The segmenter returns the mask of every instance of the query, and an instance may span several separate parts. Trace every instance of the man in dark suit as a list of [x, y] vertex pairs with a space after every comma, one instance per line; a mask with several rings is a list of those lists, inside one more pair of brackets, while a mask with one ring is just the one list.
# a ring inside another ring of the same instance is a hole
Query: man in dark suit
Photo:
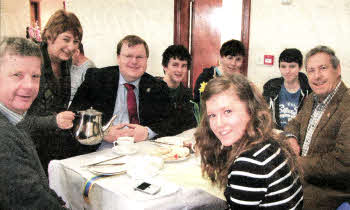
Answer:
[[[149, 54], [147, 43], [139, 37], [134, 35], [128, 35], [121, 40], [117, 46], [117, 59], [119, 66], [114, 66], [97, 69], [89, 69], [86, 74], [84, 81], [78, 90], [72, 102], [70, 109], [75, 111], [87, 109], [91, 107], [103, 113], [102, 122], [104, 125], [115, 113], [117, 117], [112, 126], [104, 137], [104, 140], [99, 149], [111, 147], [113, 141], [122, 136], [133, 136], [136, 142], [154, 138], [156, 136], [163, 136], [167, 134], [166, 123], [161, 122], [168, 118], [170, 107], [168, 89], [165, 83], [158, 80], [152, 76], [145, 72], [147, 67], [147, 61]], [[134, 89], [130, 91], [130, 86]]]

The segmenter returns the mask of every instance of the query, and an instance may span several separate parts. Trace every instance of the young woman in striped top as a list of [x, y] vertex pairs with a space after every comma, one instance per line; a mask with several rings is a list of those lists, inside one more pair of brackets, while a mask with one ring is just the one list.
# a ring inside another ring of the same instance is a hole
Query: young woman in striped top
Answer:
[[242, 75], [236, 74], [230, 77], [218, 77], [211, 80], [206, 87], [201, 97], [203, 113], [201, 123], [196, 132], [196, 148], [200, 151], [202, 170], [204, 174], [210, 178], [212, 182], [225, 189], [225, 195], [229, 209], [302, 209], [303, 203], [303, 192], [294, 154], [284, 142], [280, 141], [280, 136], [272, 132], [272, 119], [266, 103], [256, 88]]

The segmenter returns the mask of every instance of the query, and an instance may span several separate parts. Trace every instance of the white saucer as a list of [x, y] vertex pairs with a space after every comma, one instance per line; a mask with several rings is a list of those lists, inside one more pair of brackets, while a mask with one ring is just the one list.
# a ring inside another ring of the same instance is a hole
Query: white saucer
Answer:
[[98, 165], [89, 167], [88, 166], [88, 170], [93, 173], [97, 175], [113, 175], [125, 173], [127, 171], [126, 166], [127, 165], [115, 165], [117, 166], [111, 165]]
[[137, 146], [135, 145], [131, 146], [127, 149], [127, 150], [118, 146], [113, 147], [112, 150], [115, 153], [122, 155], [130, 155], [135, 154], [138, 150]]

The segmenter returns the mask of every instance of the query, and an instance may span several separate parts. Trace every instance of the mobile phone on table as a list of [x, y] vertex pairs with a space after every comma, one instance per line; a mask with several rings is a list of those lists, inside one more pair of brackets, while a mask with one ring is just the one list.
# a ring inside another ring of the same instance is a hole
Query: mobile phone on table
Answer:
[[152, 184], [145, 182], [141, 182], [143, 183], [138, 184], [134, 189], [148, 194], [153, 195], [159, 192], [160, 190], [160, 186], [154, 185], [156, 184]]

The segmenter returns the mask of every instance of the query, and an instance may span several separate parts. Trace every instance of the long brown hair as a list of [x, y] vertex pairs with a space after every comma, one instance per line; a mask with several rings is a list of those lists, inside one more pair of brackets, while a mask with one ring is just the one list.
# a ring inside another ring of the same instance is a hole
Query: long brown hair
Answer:
[[[201, 96], [201, 105], [202, 115], [200, 124], [195, 133], [196, 143], [196, 147], [200, 152], [202, 162], [201, 165], [203, 174], [208, 176], [213, 183], [217, 184], [221, 187], [225, 187], [227, 183], [227, 178], [230, 168], [234, 161], [241, 153], [250, 149], [255, 145], [260, 143], [266, 140], [273, 139], [279, 142], [288, 159], [292, 171], [294, 171], [295, 165], [295, 159], [291, 150], [283, 142], [279, 140], [281, 137], [273, 132], [272, 117], [267, 105], [261, 94], [253, 84], [248, 81], [245, 77], [239, 74], [235, 74], [229, 77], [224, 76], [215, 78], [209, 81], [204, 91]], [[210, 128], [209, 119], [208, 121], [206, 102], [208, 100], [213, 96], [225, 91], [230, 91], [232, 95], [236, 95], [241, 101], [246, 103], [248, 113], [251, 118], [247, 125], [245, 133], [241, 139], [231, 147], [225, 147], [221, 149], [221, 143]]]

